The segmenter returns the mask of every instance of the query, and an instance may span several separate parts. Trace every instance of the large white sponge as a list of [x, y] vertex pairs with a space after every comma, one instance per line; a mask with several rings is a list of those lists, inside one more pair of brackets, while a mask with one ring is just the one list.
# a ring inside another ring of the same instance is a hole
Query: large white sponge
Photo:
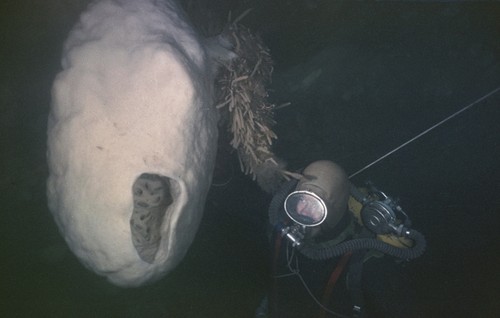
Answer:
[[[119, 286], [137, 286], [161, 277], [179, 263], [193, 239], [200, 221], [206, 195], [210, 185], [216, 151], [217, 137], [217, 113], [213, 103], [213, 68], [201, 43], [175, 3], [168, 1], [105, 0], [92, 3], [71, 33], [64, 47], [62, 72], [57, 76], [53, 86], [53, 99], [48, 126], [48, 158], [50, 173], [47, 186], [49, 207], [69, 247], [87, 267]], [[143, 222], [155, 231], [156, 247], [146, 246], [140, 256], [141, 244], [150, 237], [137, 226], [135, 244], [131, 228], [138, 216], [134, 216], [134, 184], [141, 181], [141, 176], [157, 176], [157, 180], [167, 180], [169, 199], [155, 215], [155, 224]]]

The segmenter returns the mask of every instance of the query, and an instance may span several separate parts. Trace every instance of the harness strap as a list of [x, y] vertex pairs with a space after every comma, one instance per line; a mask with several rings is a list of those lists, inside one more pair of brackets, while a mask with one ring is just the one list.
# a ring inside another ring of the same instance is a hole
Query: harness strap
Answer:
[[[336, 283], [347, 264], [353, 252], [348, 252], [342, 256], [337, 265], [335, 269], [332, 273], [324, 291], [322, 302], [325, 305], [327, 305], [332, 293], [334, 287]], [[321, 307], [320, 313], [319, 314], [319, 318], [325, 318], [326, 314], [325, 307]]]

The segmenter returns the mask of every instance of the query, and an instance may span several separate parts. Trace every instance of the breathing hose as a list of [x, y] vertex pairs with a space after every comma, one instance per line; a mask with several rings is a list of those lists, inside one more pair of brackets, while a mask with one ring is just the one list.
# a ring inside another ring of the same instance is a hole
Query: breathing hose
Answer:
[[[304, 242], [298, 246], [298, 250], [305, 256], [314, 260], [324, 260], [343, 255], [344, 253], [365, 249], [373, 249], [398, 258], [410, 260], [421, 256], [425, 250], [426, 246], [426, 242], [425, 237], [419, 232], [413, 229], [404, 231], [404, 236], [414, 241], [414, 246], [410, 248], [399, 248], [374, 238], [359, 238], [332, 245], [331, 242], [315, 243], [310, 243]], [[298, 181], [292, 180], [283, 184], [273, 197], [269, 207], [269, 221], [272, 226], [283, 224], [283, 215], [282, 211], [284, 202], [287, 196], [294, 188]], [[362, 201], [363, 196], [355, 186], [351, 186], [351, 194], [358, 200]]]
[[422, 255], [425, 250], [426, 244], [424, 236], [416, 230], [411, 230], [406, 233], [406, 237], [413, 240], [416, 244], [411, 248], [399, 248], [378, 240], [375, 238], [364, 238], [354, 239], [337, 244], [329, 247], [328, 242], [311, 244], [305, 243], [301, 244], [297, 249], [305, 256], [314, 260], [324, 260], [343, 255], [344, 253], [365, 249], [373, 249], [395, 257], [408, 260], [416, 258]]

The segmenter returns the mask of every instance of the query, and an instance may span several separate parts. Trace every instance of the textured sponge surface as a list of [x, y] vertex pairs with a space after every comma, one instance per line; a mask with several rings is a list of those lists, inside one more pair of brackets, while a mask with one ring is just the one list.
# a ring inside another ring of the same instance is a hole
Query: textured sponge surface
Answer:
[[174, 1], [101, 0], [94, 2], [82, 16], [65, 43], [63, 55], [63, 68], [54, 81], [48, 127], [48, 160], [50, 173], [47, 185], [49, 207], [69, 247], [86, 267], [120, 286], [136, 286], [159, 279], [180, 262], [194, 238], [202, 215], [205, 199], [210, 185], [215, 159], [217, 140], [217, 112], [214, 106], [212, 65], [200, 40]]
[[170, 183], [168, 178], [153, 174], [142, 174], [135, 182], [133, 186], [134, 208], [130, 221], [132, 238], [135, 247], [141, 259], [152, 264], [159, 247], [161, 236], [160, 227], [162, 223], [166, 210], [173, 200], [170, 191]]

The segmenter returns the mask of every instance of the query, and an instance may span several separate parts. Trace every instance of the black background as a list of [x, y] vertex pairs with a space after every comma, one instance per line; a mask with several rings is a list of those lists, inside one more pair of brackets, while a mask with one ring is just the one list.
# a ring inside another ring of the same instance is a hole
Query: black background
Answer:
[[[275, 75], [270, 92], [273, 102], [293, 104], [277, 111], [275, 151], [295, 170], [317, 159], [330, 159], [342, 165], [349, 174], [354, 172], [448, 116], [500, 86], [499, 3], [427, 2], [381, 2], [291, 1], [194, 1], [186, 5], [196, 24], [202, 27], [212, 23], [215, 29], [226, 21], [229, 9], [235, 14], [249, 7], [255, 8], [242, 22], [260, 34], [269, 46], [275, 61]], [[45, 186], [47, 171], [45, 160], [46, 121], [52, 80], [58, 71], [62, 42], [85, 5], [85, 1], [19, 1], [0, 3], [2, 44], [0, 48], [1, 214], [0, 313], [7, 317], [251, 317], [269, 285], [269, 250], [266, 234], [266, 211], [270, 198], [238, 170], [237, 161], [224, 149], [219, 157], [232, 179], [226, 187], [213, 187], [207, 201], [204, 221], [186, 258], [174, 272], [155, 285], [134, 289], [119, 289], [83, 268], [65, 246], [46, 207]], [[500, 212], [498, 159], [500, 151], [500, 93], [497, 93], [400, 150], [352, 179], [356, 184], [368, 179], [390, 194], [399, 197], [416, 228], [426, 235], [429, 247], [422, 257], [399, 267], [372, 266], [366, 273], [374, 276], [370, 288], [391, 289], [394, 298], [380, 299], [381, 317], [399, 317], [403, 306], [404, 317], [497, 317], [500, 312], [500, 277], [498, 273]]]

